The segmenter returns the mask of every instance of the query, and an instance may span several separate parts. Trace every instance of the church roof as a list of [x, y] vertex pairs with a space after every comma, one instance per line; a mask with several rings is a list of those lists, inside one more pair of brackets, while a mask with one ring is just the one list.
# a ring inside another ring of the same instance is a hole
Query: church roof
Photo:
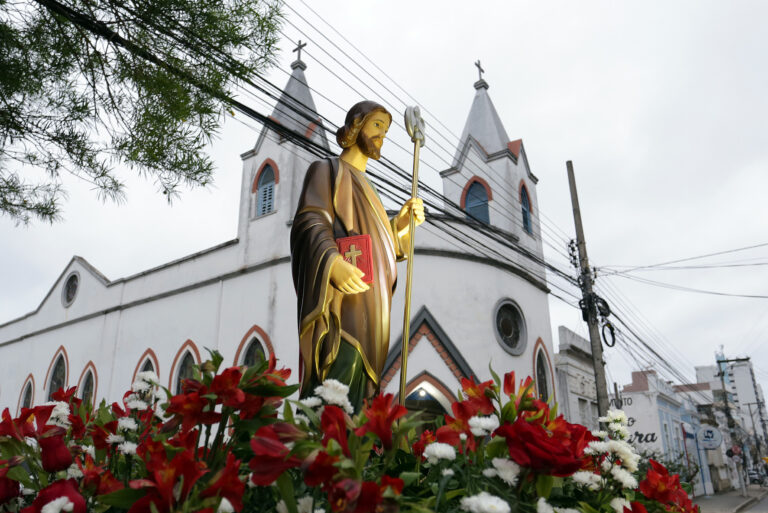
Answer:
[[515, 147], [510, 146], [510, 141], [502, 122], [488, 93], [489, 84], [482, 78], [474, 84], [476, 91], [470, 111], [464, 127], [453, 163], [453, 168], [458, 166], [471, 138], [489, 155], [508, 150], [517, 156], [519, 152], [519, 144], [511, 144]]
[[299, 59], [291, 63], [292, 73], [272, 113], [271, 118], [287, 128], [305, 136], [328, 149], [328, 144], [322, 124], [322, 120], [317, 111], [304, 71], [307, 67], [303, 61]]

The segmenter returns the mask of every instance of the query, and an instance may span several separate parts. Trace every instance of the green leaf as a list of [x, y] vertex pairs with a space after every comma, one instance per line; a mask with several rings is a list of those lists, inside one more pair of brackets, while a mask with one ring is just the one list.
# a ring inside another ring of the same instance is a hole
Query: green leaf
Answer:
[[404, 482], [404, 486], [408, 486], [412, 484], [417, 483], [420, 477], [420, 473], [416, 472], [400, 472], [400, 477]]
[[537, 493], [540, 497], [549, 498], [554, 484], [554, 480], [553, 476], [547, 475], [538, 475], [536, 482], [536, 489]]
[[599, 510], [595, 508], [586, 502], [580, 501], [578, 504], [582, 513], [599, 513]]
[[281, 497], [285, 502], [289, 513], [298, 513], [297, 506], [295, 499], [295, 493], [293, 483], [289, 474], [287, 473], [282, 473], [276, 482], [277, 487], [280, 492]]
[[496, 385], [500, 388], [501, 386], [501, 380], [499, 376], [493, 369], [491, 365], [491, 362], [489, 362], [489, 366], [488, 367]]
[[104, 495], [97, 496], [97, 501], [101, 503], [120, 508], [127, 509], [131, 507], [138, 500], [145, 496], [146, 492], [145, 490], [139, 489], [124, 488], [124, 489]]
[[14, 466], [8, 471], [7, 476], [9, 478], [17, 481], [24, 485], [25, 488], [34, 489], [36, 488], [33, 483], [27, 470], [20, 466]]

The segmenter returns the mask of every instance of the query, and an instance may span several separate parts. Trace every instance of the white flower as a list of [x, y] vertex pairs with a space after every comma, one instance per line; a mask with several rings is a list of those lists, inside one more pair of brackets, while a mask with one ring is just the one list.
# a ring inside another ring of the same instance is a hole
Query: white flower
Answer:
[[55, 425], [66, 429], [72, 424], [69, 420], [70, 408], [68, 403], [61, 401], [56, 401], [48, 404], [53, 404], [54, 406], [49, 418], [47, 425]]
[[554, 507], [555, 513], [581, 513], [579, 510], [571, 508], [564, 508]]
[[588, 443], [588, 447], [584, 450], [585, 454], [593, 455], [607, 453], [609, 450], [609, 442], [601, 441], [593, 441]]
[[629, 501], [621, 497], [616, 497], [610, 501], [610, 506], [618, 513], [623, 513], [625, 507], [630, 508], [630, 504]]
[[536, 508], [537, 513], [554, 513], [554, 508], [547, 502], [545, 498], [540, 497], [537, 503]]
[[440, 459], [451, 460], [455, 460], [456, 456], [455, 449], [449, 444], [438, 442], [433, 442], [426, 446], [423, 454], [431, 464], [436, 464]]
[[607, 431], [599, 430], [594, 430], [593, 432], [592, 430], [592, 435], [599, 439], [603, 440], [608, 437], [608, 435]]
[[511, 510], [509, 505], [505, 501], [498, 497], [482, 491], [481, 493], [473, 496], [462, 498], [460, 504], [462, 510], [472, 513], [510, 513]]
[[492, 416], [473, 416], [468, 421], [472, 434], [479, 437], [483, 437], [489, 435], [499, 427], [499, 421], [496, 416], [490, 415]]
[[494, 477], [498, 475], [498, 473], [495, 469], [491, 468], [487, 468], [482, 471], [482, 472], [484, 476], [489, 478]]
[[126, 401], [126, 405], [129, 409], [136, 410], [144, 410], [148, 408], [148, 404], [146, 402], [139, 399], [134, 399]]
[[87, 445], [89, 446], [82, 446], [81, 448], [84, 453], [89, 455], [93, 458], [95, 459], [95, 447], [93, 446]]
[[41, 509], [41, 513], [59, 513], [63, 511], [66, 512], [72, 512], [74, 508], [74, 503], [70, 501], [68, 497], [62, 496], [44, 505]]
[[334, 379], [326, 379], [321, 386], [318, 386], [315, 390], [315, 394], [324, 400], [326, 403], [338, 406], [345, 410], [348, 414], [352, 415], [355, 412], [348, 398], [349, 387]]
[[465, 441], [467, 440], [467, 436], [466, 433], [460, 433], [459, 437], [461, 441]]
[[141, 393], [146, 392], [151, 390], [152, 385], [143, 381], [137, 381], [132, 384], [131, 388], [132, 392], [137, 393]]
[[109, 434], [106, 440], [106, 442], [110, 444], [117, 444], [121, 443], [125, 441], [124, 437], [121, 435]]
[[35, 489], [27, 488], [22, 485], [20, 485], [20, 493], [23, 495], [34, 495], [37, 493]]
[[222, 496], [220, 504], [217, 510], [217, 513], [232, 513], [234, 512], [234, 508], [230, 501], [226, 498]]
[[298, 513], [312, 513], [313, 498], [310, 496], [305, 496], [297, 500], [297, 509]]
[[316, 408], [322, 404], [322, 398], [315, 396], [312, 396], [299, 400], [300, 403], [309, 408]]
[[159, 385], [159, 379], [157, 375], [154, 371], [145, 371], [137, 373], [136, 378], [137, 382], [141, 381], [153, 385]]
[[118, 445], [118, 450], [125, 455], [136, 455], [137, 444], [129, 441], [126, 441]]
[[578, 471], [571, 476], [571, 477], [576, 484], [587, 486], [591, 490], [596, 491], [600, 489], [602, 484], [602, 480], [601, 476], [592, 472], [586, 471]]
[[631, 473], [624, 469], [620, 467], [613, 467], [610, 472], [613, 477], [621, 484], [623, 488], [632, 489], [637, 488], [638, 484], [637, 480]]
[[299, 413], [295, 413], [294, 416], [294, 420], [297, 422], [301, 421], [302, 422], [308, 425], [310, 424], [310, 422], [308, 418], [304, 415]]
[[504, 481], [511, 486], [515, 485], [521, 469], [518, 464], [511, 460], [506, 458], [493, 458], [492, 463], [493, 466], [497, 472], [498, 476]]
[[71, 479], [78, 479], [83, 477], [83, 473], [82, 472], [76, 463], [73, 463], [67, 470], [67, 477]]
[[452, 476], [455, 474], [453, 470], [448, 468], [446, 468], [442, 470], [441, 474], [444, 476]]
[[289, 511], [286, 504], [284, 500], [281, 499], [278, 503], [277, 502], [276, 509], [277, 513], [289, 513]]
[[125, 431], [136, 431], [138, 428], [138, 424], [133, 418], [129, 417], [122, 417], [118, 419], [118, 430]]

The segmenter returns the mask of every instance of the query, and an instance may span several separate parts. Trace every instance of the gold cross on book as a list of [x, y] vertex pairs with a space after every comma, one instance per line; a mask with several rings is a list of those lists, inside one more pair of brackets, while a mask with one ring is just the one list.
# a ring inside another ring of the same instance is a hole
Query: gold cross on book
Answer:
[[356, 259], [364, 253], [358, 249], [353, 243], [349, 248], [349, 250], [344, 255], [345, 258], [351, 261], [352, 265], [358, 266], [357, 265]]

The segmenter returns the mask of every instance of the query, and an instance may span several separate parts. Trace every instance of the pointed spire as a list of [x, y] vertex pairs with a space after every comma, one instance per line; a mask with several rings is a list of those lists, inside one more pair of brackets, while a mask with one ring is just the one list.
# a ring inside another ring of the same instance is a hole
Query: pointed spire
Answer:
[[452, 165], [456, 167], [466, 151], [470, 137], [477, 142], [488, 156], [508, 149], [509, 138], [491, 99], [487, 92], [489, 87], [487, 81], [481, 77], [484, 70], [480, 65], [479, 59], [475, 64], [479, 73], [479, 80], [473, 84], [476, 91], [474, 99], [461, 136], [459, 146]]
[[275, 107], [271, 117], [285, 127], [308, 137], [326, 148], [330, 148], [322, 124], [322, 120], [317, 111], [304, 71], [308, 67], [301, 59], [301, 51], [307, 44], [300, 41], [293, 52], [297, 52], [297, 59], [291, 65], [292, 73]]

